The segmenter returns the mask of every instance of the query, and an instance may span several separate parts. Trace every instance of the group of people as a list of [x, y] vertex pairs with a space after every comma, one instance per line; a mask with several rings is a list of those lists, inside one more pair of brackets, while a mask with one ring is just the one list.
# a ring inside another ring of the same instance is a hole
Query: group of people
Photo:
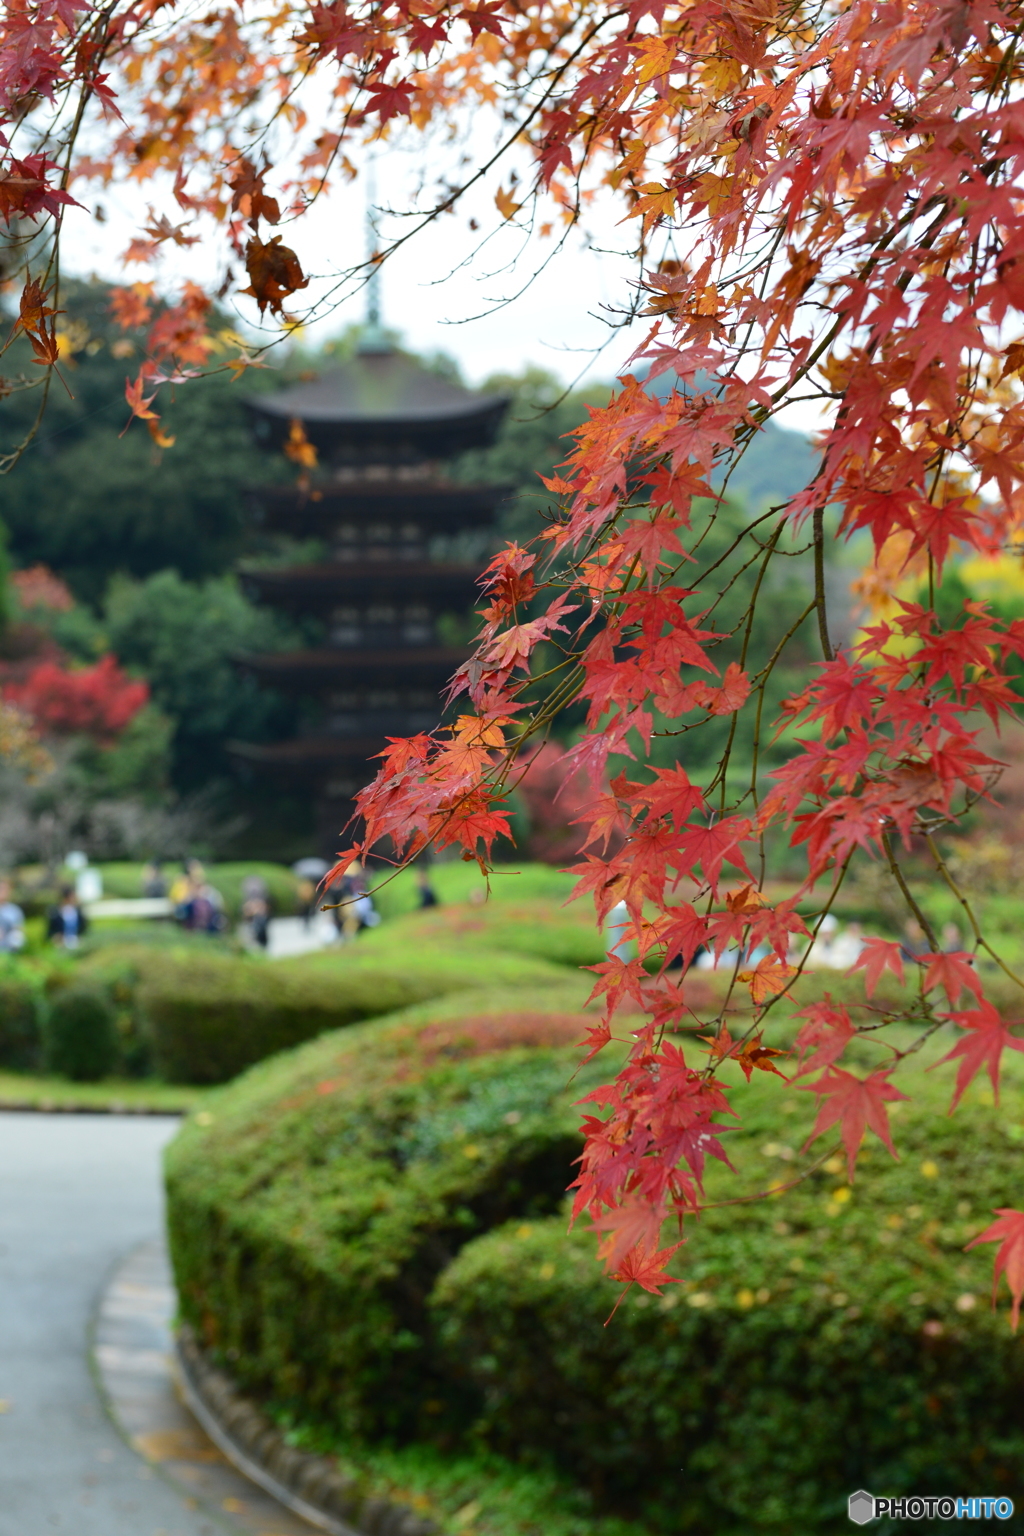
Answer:
[[[223, 896], [209, 881], [201, 861], [192, 857], [182, 862], [181, 872], [167, 883], [161, 863], [154, 861], [143, 868], [142, 891], [144, 898], [169, 899], [175, 921], [187, 931], [217, 934], [227, 930], [228, 920]], [[308, 876], [299, 882], [299, 902], [307, 924], [318, 909], [330, 910], [340, 942], [352, 942], [362, 929], [375, 927], [381, 920], [369, 893], [366, 869], [357, 859], [324, 891]], [[55, 946], [76, 950], [88, 930], [89, 920], [74, 886], [65, 883], [47, 913], [47, 937]], [[257, 946], [267, 949], [272, 902], [266, 881], [257, 874], [243, 879], [241, 913]], [[14, 899], [10, 880], [0, 878], [0, 954], [17, 954], [26, 943], [24, 910]], [[422, 910], [439, 904], [426, 866], [419, 865], [416, 872], [418, 905]]]
[[376, 927], [380, 922], [380, 915], [376, 910], [368, 890], [367, 874], [361, 860], [355, 859], [349, 864], [344, 873], [319, 895], [319, 906], [331, 912], [339, 940], [344, 943], [353, 941], [362, 929]]
[[181, 871], [168, 885], [159, 862], [153, 862], [146, 866], [143, 873], [143, 896], [150, 898], [167, 898], [172, 906], [174, 920], [185, 930], [215, 934], [224, 931], [228, 925], [223, 896], [208, 880], [203, 865], [198, 859], [190, 858], [183, 861]]
[[[60, 889], [57, 900], [47, 910], [47, 939], [55, 945], [71, 950], [76, 949], [88, 930], [89, 921], [73, 886], [64, 884]], [[24, 909], [13, 899], [11, 883], [4, 878], [0, 882], [0, 954], [16, 954], [24, 948], [26, 942]]]

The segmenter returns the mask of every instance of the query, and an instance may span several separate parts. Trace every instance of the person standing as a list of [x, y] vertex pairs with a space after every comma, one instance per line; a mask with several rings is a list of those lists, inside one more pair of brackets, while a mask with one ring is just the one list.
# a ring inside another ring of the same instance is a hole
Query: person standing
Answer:
[[11, 886], [9, 880], [0, 880], [0, 953], [16, 953], [25, 946], [25, 934], [24, 930], [25, 916], [23, 909], [12, 900]]
[[261, 876], [253, 875], [244, 878], [242, 884], [242, 917], [248, 923], [253, 941], [262, 949], [267, 950], [269, 936], [270, 904], [269, 890], [265, 881]]
[[48, 910], [47, 936], [56, 945], [72, 950], [78, 947], [88, 928], [88, 920], [73, 887], [65, 885], [61, 888], [59, 901]]

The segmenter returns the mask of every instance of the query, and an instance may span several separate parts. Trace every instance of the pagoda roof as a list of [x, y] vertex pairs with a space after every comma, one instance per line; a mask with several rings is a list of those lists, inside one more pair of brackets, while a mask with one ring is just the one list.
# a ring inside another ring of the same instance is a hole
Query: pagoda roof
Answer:
[[444, 457], [492, 444], [509, 402], [506, 396], [474, 394], [395, 348], [359, 352], [352, 360], [271, 394], [251, 396], [246, 403], [261, 441], [280, 448], [288, 437], [291, 422], [298, 420], [322, 460], [369, 462], [405, 462]]
[[320, 531], [343, 520], [391, 518], [422, 519], [432, 531], [440, 532], [489, 524], [497, 505], [513, 492], [509, 485], [465, 485], [420, 475], [375, 477], [355, 475], [350, 478], [325, 480], [306, 489], [294, 484], [250, 487], [249, 500], [261, 511], [264, 525], [295, 531]]
[[242, 653], [235, 658], [237, 663], [269, 684], [289, 683], [294, 686], [325, 686], [336, 680], [354, 677], [376, 683], [393, 674], [400, 674], [402, 680], [436, 680], [442, 685], [466, 660], [470, 652], [462, 647], [394, 647], [386, 649], [367, 649], [354, 646], [259, 654]]
[[358, 763], [365, 766], [368, 781], [380, 765], [373, 759], [388, 745], [384, 735], [360, 737], [325, 736], [301, 738], [272, 743], [227, 742], [227, 749], [232, 756], [278, 773], [316, 777], [343, 763]]
[[262, 600], [270, 602], [306, 601], [312, 602], [346, 598], [369, 599], [394, 599], [408, 596], [453, 598], [464, 602], [476, 593], [479, 571], [475, 565], [441, 563], [417, 560], [397, 560], [391, 556], [377, 560], [355, 560], [277, 567], [240, 567], [240, 575], [245, 583], [256, 588]]

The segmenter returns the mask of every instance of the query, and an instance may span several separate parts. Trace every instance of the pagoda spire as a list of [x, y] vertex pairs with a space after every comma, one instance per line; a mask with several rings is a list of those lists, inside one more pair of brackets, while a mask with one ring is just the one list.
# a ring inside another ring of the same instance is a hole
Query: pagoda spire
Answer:
[[377, 253], [376, 206], [376, 156], [371, 151], [366, 168], [366, 259], [372, 265], [366, 285], [366, 317], [358, 351], [359, 355], [368, 356], [390, 353], [392, 348], [381, 322], [381, 295], [382, 281], [381, 264], [373, 261]]

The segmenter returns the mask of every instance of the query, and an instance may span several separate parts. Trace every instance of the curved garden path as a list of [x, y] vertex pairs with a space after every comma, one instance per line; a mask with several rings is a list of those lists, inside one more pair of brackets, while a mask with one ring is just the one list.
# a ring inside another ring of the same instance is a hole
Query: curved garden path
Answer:
[[[202, 1466], [192, 1468], [198, 1499], [160, 1474], [160, 1453], [147, 1460], [121, 1438], [105, 1408], [90, 1366], [90, 1332], [98, 1303], [105, 1290], [104, 1317], [118, 1310], [118, 1286], [110, 1278], [125, 1274], [125, 1256], [141, 1245], [157, 1250], [162, 1223], [160, 1152], [177, 1127], [176, 1118], [121, 1115], [0, 1113], [0, 1536], [219, 1536], [244, 1529], [286, 1536], [297, 1528], [283, 1510], [269, 1517], [264, 1502], [224, 1495], [246, 1491], [223, 1480], [237, 1476], [228, 1466], [212, 1469], [204, 1487]], [[135, 1389], [141, 1411], [154, 1379], [145, 1380], [147, 1351], [127, 1359], [126, 1398], [114, 1408], [124, 1422]], [[150, 1370], [162, 1368], [164, 1399], [172, 1398], [163, 1357], [150, 1350]], [[220, 1461], [207, 1442], [192, 1462]], [[132, 1387], [131, 1370], [139, 1371], [137, 1390]], [[238, 1510], [241, 1520], [220, 1513]]]

